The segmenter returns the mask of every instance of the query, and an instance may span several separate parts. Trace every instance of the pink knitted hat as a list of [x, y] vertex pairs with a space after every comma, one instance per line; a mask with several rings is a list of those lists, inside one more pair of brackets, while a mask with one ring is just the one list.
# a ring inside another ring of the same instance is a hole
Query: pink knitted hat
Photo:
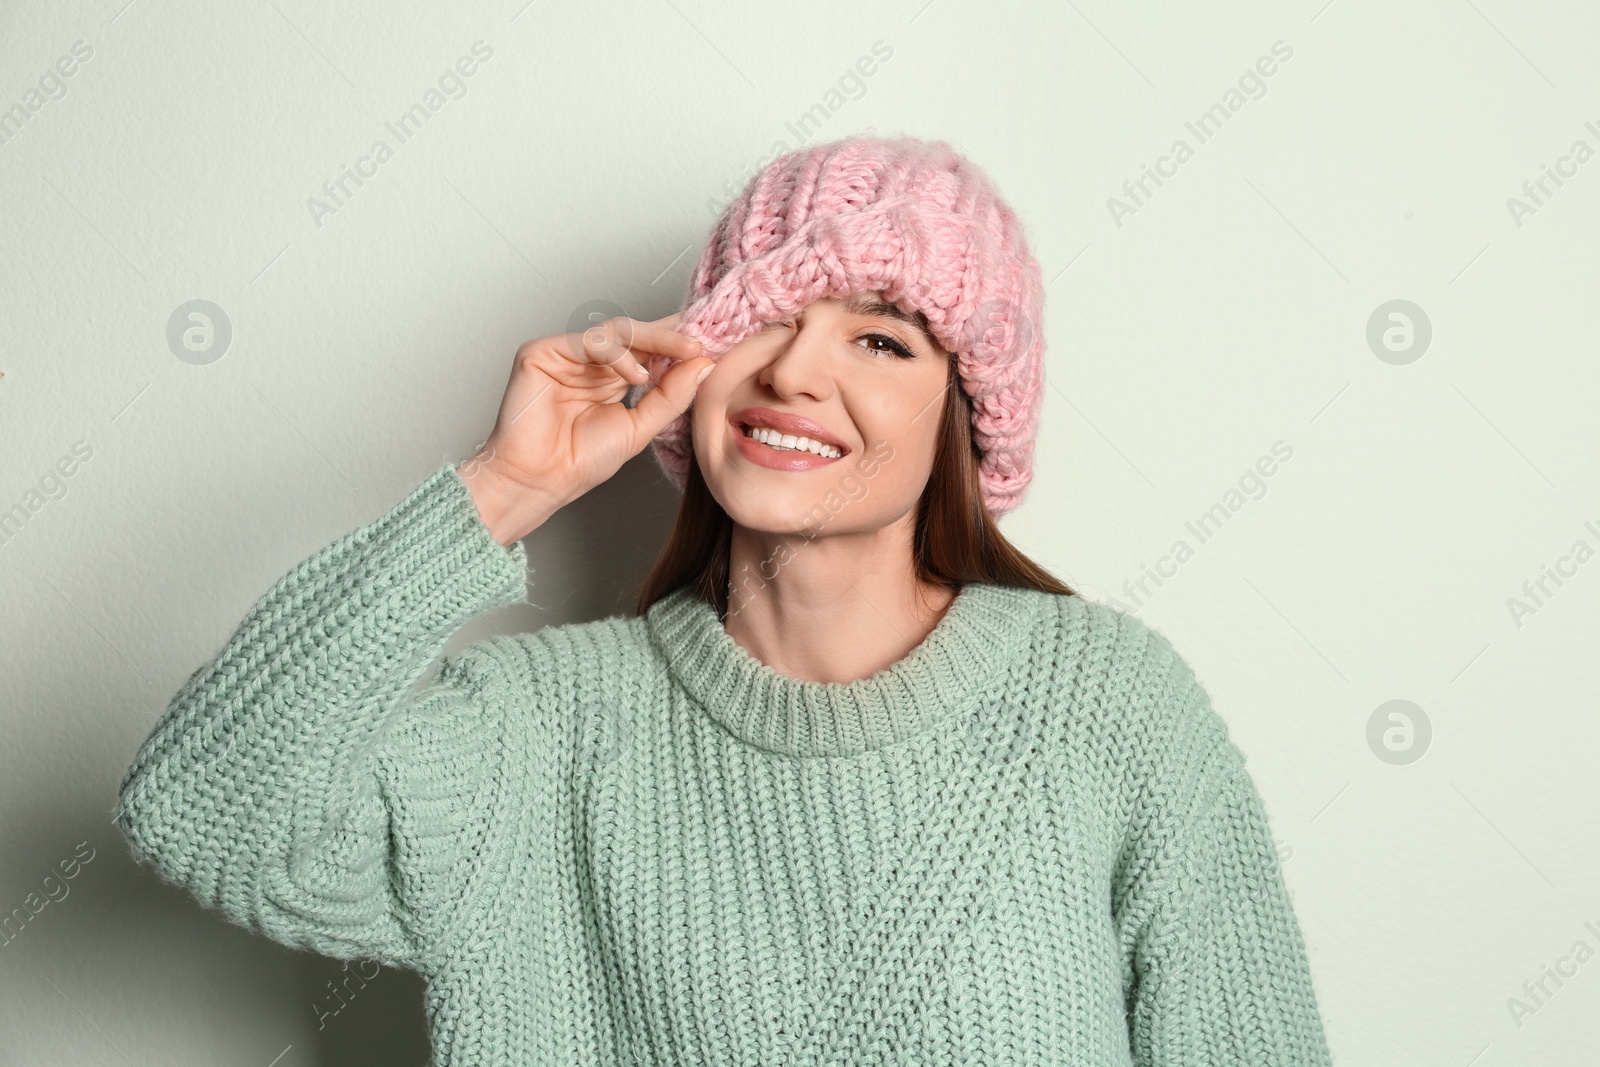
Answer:
[[[687, 290], [677, 331], [702, 343], [704, 355], [715, 358], [771, 321], [782, 321], [818, 298], [874, 290], [905, 311], [922, 311], [941, 346], [955, 356], [962, 387], [973, 400], [972, 433], [981, 454], [980, 479], [985, 506], [996, 519], [1020, 505], [1030, 481], [1043, 384], [1042, 286], [1039, 267], [1029, 250], [1019, 220], [982, 171], [943, 142], [906, 137], [847, 137], [786, 153], [765, 167], [724, 211], [703, 250]], [[683, 490], [692, 447], [686, 414], [675, 420], [651, 441], [658, 463], [678, 490]], [[647, 368], [656, 376], [671, 360], [655, 355]]]

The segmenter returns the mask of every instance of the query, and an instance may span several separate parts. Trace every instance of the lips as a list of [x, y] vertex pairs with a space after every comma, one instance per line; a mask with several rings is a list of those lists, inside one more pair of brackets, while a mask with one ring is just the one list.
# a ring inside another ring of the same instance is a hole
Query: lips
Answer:
[[730, 413], [728, 420], [733, 429], [742, 436], [747, 427], [767, 427], [783, 434], [806, 438], [837, 448], [843, 456], [849, 454], [852, 448], [819, 424], [805, 417], [761, 406], [754, 406]]

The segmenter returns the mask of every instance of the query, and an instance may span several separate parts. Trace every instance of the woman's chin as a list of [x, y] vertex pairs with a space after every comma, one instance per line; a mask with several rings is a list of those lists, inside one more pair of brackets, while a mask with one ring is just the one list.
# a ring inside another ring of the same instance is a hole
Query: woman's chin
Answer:
[[814, 536], [818, 531], [815, 522], [808, 527], [806, 513], [813, 505], [809, 499], [796, 499], [792, 501], [768, 495], [759, 500], [753, 499], [758, 493], [748, 489], [734, 493], [723, 505], [730, 518], [736, 525], [753, 532], [777, 535], [797, 535]]

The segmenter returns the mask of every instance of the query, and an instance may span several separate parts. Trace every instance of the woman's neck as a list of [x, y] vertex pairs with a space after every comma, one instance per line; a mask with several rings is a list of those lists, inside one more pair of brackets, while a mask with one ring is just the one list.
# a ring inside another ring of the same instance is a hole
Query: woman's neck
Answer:
[[906, 544], [892, 553], [869, 537], [863, 543], [851, 537], [783, 540], [774, 547], [766, 536], [742, 537], [736, 529], [730, 553], [730, 579], [724, 629], [734, 641], [762, 663], [791, 678], [838, 684], [868, 678], [902, 659], [935, 629], [957, 594], [954, 589], [918, 579]]

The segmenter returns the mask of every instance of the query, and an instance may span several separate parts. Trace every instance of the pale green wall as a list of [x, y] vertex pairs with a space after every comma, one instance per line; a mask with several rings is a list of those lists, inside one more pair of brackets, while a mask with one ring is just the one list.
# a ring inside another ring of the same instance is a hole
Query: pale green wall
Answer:
[[[319, 1063], [422, 1062], [421, 981], [386, 973], [319, 1032], [316, 1008], [341, 965], [243, 933], [131, 864], [109, 820], [120, 775], [170, 696], [287, 567], [388, 507], [447, 458], [466, 456], [488, 430], [518, 342], [562, 329], [586, 301], [609, 300], [642, 319], [673, 311], [714, 213], [816, 104], [827, 117], [812, 141], [872, 129], [948, 139], [990, 172], [1024, 219], [1047, 278], [1048, 390], [1032, 495], [1003, 529], [1087, 596], [1136, 606], [1126, 589], [1183, 539], [1194, 550], [1139, 607], [1193, 662], [1244, 751], [1273, 820], [1335, 1051], [1345, 1066], [1586, 1063], [1600, 1036], [1600, 962], [1535, 1001], [1522, 988], [1582, 942], [1598, 948], [1595, 669], [1600, 563], [1562, 564], [1577, 542], [1600, 549], [1594, 326], [1600, 162], [1587, 161], [1520, 220], [1507, 201], [1580, 142], [1600, 149], [1599, 15], [1580, 5], [1324, 1], [1287, 4], [814, 3], [250, 3], [30, 1], [0, 10], [0, 107], [39, 105], [0, 149], [0, 506], [42, 504], [0, 547], [4, 671], [0, 671], [0, 914], [23, 905], [83, 842], [90, 860], [0, 954], [0, 1062], [95, 1064]], [[456, 640], [627, 611], [677, 500], [647, 454], [530, 539], [537, 604], [476, 622]], [[216, 303], [232, 324], [229, 350], [204, 366], [177, 359], [165, 336], [173, 310], [196, 298]], [[1420, 306], [1433, 331], [1422, 358], [1397, 366], [1368, 347], [1368, 318], [1397, 298]], [[1413, 701], [1432, 726], [1424, 758], [1392, 764], [1368, 727], [1389, 700]], [[385, 129], [480, 40], [492, 54], [405, 144]], [[1187, 127], [1281, 41], [1273, 73], [1204, 144]], [[331, 214], [306, 203], [382, 137], [394, 153]], [[1107, 203], [1182, 137], [1194, 154], [1120, 219]], [[1520, 621], [1507, 603], [1558, 564], [1569, 576]], [[1186, 525], [1217, 504], [1227, 521], [1204, 543]], [[93, 53], [59, 84], [47, 76], [80, 40]], [[1509, 997], [1538, 1010], [1515, 1021]]]

